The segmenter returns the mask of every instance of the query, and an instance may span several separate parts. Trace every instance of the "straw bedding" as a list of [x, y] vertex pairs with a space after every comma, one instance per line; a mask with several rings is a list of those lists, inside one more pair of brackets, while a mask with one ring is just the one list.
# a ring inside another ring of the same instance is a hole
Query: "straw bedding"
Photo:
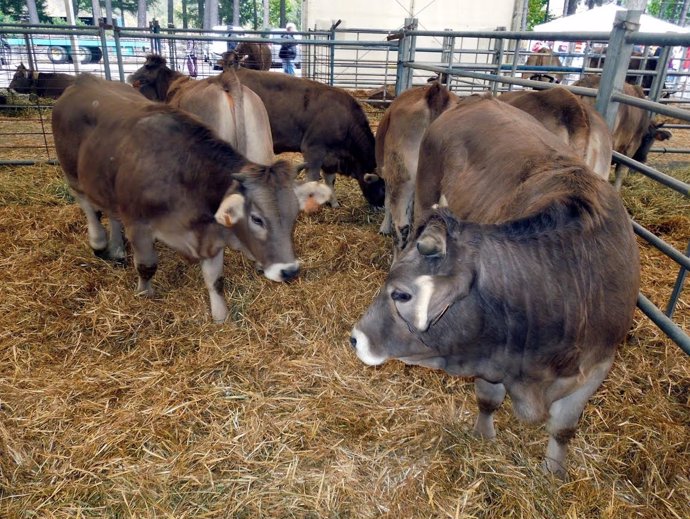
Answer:
[[[382, 518], [690, 518], [690, 360], [640, 312], [607, 380], [586, 407], [570, 456], [570, 481], [563, 483], [542, 474], [538, 466], [547, 440], [543, 428], [522, 425], [511, 416], [509, 401], [496, 415], [498, 439], [485, 443], [469, 434], [476, 410], [471, 381], [393, 361], [375, 369], [363, 366], [348, 346], [348, 333], [384, 280], [391, 257], [389, 240], [376, 234], [383, 214], [368, 209], [354, 182], [339, 177], [336, 191], [343, 207], [299, 217], [294, 241], [304, 269], [296, 283], [278, 284], [265, 279], [237, 252], [226, 253], [226, 297], [232, 312], [225, 325], [212, 324], [200, 270], [160, 245], [160, 268], [153, 282], [158, 295], [150, 300], [133, 295], [137, 277], [131, 265], [121, 269], [95, 258], [88, 247], [84, 217], [70, 198], [57, 166], [0, 169], [0, 517], [319, 518], [373, 517]], [[626, 182], [624, 197], [633, 216], [683, 251], [690, 235], [690, 204], [634, 174]], [[666, 304], [678, 267], [643, 245], [643, 292], [662, 308]], [[687, 287], [675, 317], [685, 330], [690, 329]], [[688, 182], [690, 167], [673, 173]]]

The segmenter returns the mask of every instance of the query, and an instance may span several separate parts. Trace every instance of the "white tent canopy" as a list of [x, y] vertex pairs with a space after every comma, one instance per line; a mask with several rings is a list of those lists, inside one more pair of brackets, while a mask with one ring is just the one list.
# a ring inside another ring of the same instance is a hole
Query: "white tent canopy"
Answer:
[[[612, 4], [608, 4], [569, 16], [560, 18], [538, 25], [534, 26], [533, 31], [538, 32], [607, 32], [612, 30], [616, 12], [626, 9]], [[689, 29], [670, 23], [646, 14], [641, 14], [639, 32], [656, 33], [664, 33], [668, 32], [687, 33]]]

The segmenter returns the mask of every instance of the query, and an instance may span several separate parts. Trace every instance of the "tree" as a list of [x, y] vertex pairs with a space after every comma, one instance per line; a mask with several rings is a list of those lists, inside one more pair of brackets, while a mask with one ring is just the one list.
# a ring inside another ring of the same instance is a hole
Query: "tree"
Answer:
[[549, 0], [529, 0], [528, 6], [527, 23], [527, 30], [532, 30], [534, 26], [548, 21], [554, 18], [547, 10], [549, 5]]
[[647, 7], [648, 13], [659, 18], [666, 20], [672, 23], [684, 24], [687, 14], [688, 4], [688, 0], [649, 0]]
[[[0, 21], [7, 22], [18, 22], [25, 18], [28, 13], [26, 0], [0, 0]], [[35, 0], [34, 2], [39, 22], [44, 23], [49, 22], [50, 18], [45, 13], [46, 6], [45, 4], [45, 0]]]
[[146, 0], [138, 0], [137, 11], [137, 27], [144, 28], [146, 27], [147, 17], [147, 11]]

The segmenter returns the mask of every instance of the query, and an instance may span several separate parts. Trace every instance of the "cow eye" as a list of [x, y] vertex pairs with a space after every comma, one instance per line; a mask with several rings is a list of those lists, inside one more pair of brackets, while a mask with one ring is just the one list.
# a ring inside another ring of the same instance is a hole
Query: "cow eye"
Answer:
[[251, 222], [256, 225], [263, 228], [264, 226], [264, 222], [262, 218], [256, 215], [252, 214], [253, 215], [250, 215]]
[[394, 301], [399, 302], [406, 302], [410, 300], [412, 298], [411, 294], [395, 289], [391, 294], [391, 297]]

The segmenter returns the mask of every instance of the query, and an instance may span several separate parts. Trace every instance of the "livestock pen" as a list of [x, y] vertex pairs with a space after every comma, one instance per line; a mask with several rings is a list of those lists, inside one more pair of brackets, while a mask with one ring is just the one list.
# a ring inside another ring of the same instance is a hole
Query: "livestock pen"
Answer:
[[[114, 267], [96, 258], [88, 248], [83, 215], [70, 196], [58, 165], [40, 163], [7, 165], [0, 170], [1, 321], [0, 334], [0, 517], [25, 517], [474, 517], [683, 518], [689, 516], [690, 362], [677, 346], [640, 311], [605, 383], [588, 404], [571, 448], [570, 480], [562, 483], [542, 474], [539, 463], [546, 439], [542, 430], [516, 421], [507, 405], [496, 413], [498, 436], [494, 442], [477, 441], [470, 433], [476, 409], [471, 381], [395, 362], [366, 369], [348, 346], [349, 331], [383, 283], [391, 261], [391, 241], [377, 233], [383, 215], [367, 206], [354, 182], [340, 177], [335, 185], [341, 207], [298, 218], [295, 236], [296, 251], [304, 266], [301, 276], [289, 286], [266, 281], [239, 252], [225, 255], [226, 295], [232, 315], [223, 326], [211, 323], [200, 270], [162, 246], [154, 300], [134, 296], [135, 269]], [[629, 175], [621, 194], [633, 219], [677, 248], [684, 248], [690, 235], [690, 204], [686, 195], [661, 189], [644, 175]], [[4, 142], [0, 158], [9, 162], [55, 159], [50, 136], [49, 102], [0, 116]], [[643, 291], [657, 306], [665, 306], [677, 277], [677, 269], [655, 248], [640, 240]], [[681, 155], [654, 154], [648, 163], [681, 182], [690, 183], [690, 166]], [[682, 329], [690, 329], [687, 292], [680, 295], [672, 318]], [[374, 130], [384, 108], [363, 103]], [[687, 129], [674, 129], [674, 147], [690, 146]], [[299, 154], [283, 155], [296, 164]]]

